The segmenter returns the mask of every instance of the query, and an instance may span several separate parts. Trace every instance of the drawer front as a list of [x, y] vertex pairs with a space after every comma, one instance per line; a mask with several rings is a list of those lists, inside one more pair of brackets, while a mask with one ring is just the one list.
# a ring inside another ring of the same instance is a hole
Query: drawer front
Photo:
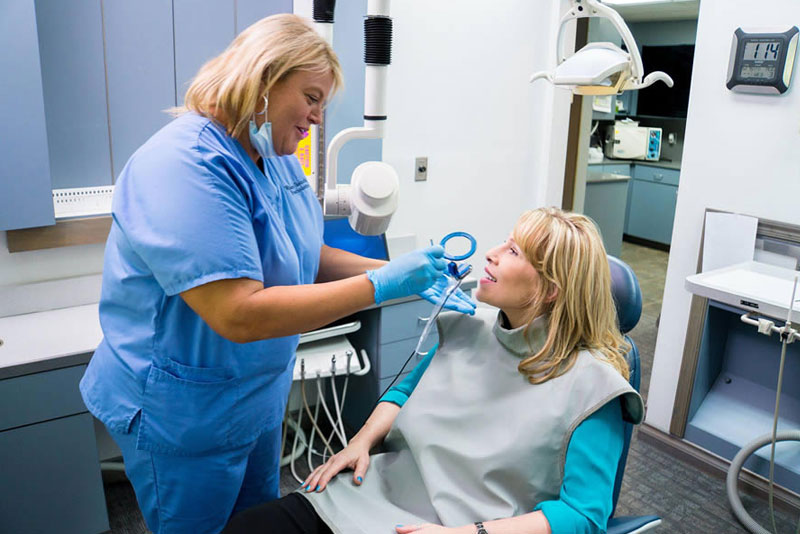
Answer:
[[86, 368], [86, 364], [72, 367], [17, 377], [0, 381], [0, 431], [11, 428], [80, 413], [87, 411], [80, 395], [78, 386]]
[[0, 531], [10, 533], [96, 534], [108, 531], [109, 527], [92, 417], [87, 413], [0, 432], [0, 458], [4, 458], [0, 483]]
[[410, 338], [418, 338], [425, 325], [424, 318], [429, 317], [434, 305], [421, 299], [410, 302], [382, 307], [381, 311], [380, 332], [380, 343], [383, 344]]
[[623, 175], [630, 176], [631, 167], [630, 164], [603, 164], [603, 172]]
[[641, 165], [635, 165], [634, 177], [639, 180], [648, 181], [656, 183], [662, 183], [668, 185], [678, 185], [679, 181], [680, 171], [676, 170], [657, 167], [653, 167]]
[[[406, 361], [414, 350], [418, 341], [417, 337], [381, 345], [380, 349], [380, 379], [394, 376], [399, 372]], [[422, 350], [424, 351], [438, 343], [438, 333], [435, 329], [429, 335]], [[403, 372], [409, 372], [425, 357], [417, 355], [408, 362]]]

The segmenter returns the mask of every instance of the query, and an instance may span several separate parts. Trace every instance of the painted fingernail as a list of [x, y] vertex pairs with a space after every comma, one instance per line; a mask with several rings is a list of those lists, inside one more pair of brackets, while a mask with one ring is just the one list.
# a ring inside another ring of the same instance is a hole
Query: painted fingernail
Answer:
[[362, 477], [358, 476], [360, 477], [357, 477], [358, 482], [360, 483], [364, 482], [363, 481]]
[[310, 492], [311, 490], [311, 489], [310, 485], [306, 487], [306, 492]]
[[317, 491], [319, 491], [321, 486], [319, 485], [317, 485], [315, 491], [319, 492]]

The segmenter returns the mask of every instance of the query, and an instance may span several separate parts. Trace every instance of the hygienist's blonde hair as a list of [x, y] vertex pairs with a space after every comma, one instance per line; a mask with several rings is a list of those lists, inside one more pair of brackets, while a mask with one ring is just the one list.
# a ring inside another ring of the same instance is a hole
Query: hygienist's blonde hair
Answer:
[[322, 74], [333, 73], [332, 95], [343, 86], [342, 70], [335, 52], [304, 18], [290, 14], [280, 14], [261, 19], [242, 31], [222, 53], [204, 64], [193, 79], [185, 95], [184, 106], [170, 110], [175, 116], [190, 110], [222, 122], [229, 135], [237, 137], [245, 131], [255, 111], [261, 104], [263, 96], [268, 93], [276, 82], [297, 71], [306, 71]]
[[533, 317], [549, 313], [547, 337], [543, 348], [520, 363], [518, 369], [534, 384], [541, 383], [565, 373], [573, 366], [580, 351], [587, 350], [610, 364], [627, 380], [629, 369], [624, 355], [631, 349], [619, 330], [616, 308], [613, 301], [609, 263], [601, 238], [593, 222], [586, 216], [553, 208], [542, 208], [524, 213], [519, 219], [513, 232], [513, 237], [539, 276], [540, 283], [532, 299]]

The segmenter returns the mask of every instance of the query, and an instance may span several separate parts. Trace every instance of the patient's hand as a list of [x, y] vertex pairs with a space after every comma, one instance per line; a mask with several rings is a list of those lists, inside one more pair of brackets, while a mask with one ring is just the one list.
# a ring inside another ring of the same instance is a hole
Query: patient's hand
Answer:
[[331, 479], [346, 468], [353, 469], [353, 482], [357, 485], [361, 485], [370, 462], [369, 453], [369, 445], [365, 443], [356, 436], [350, 442], [347, 447], [328, 459], [326, 463], [316, 468], [306, 479], [300, 489], [309, 492], [315, 491], [320, 492], [324, 490]]

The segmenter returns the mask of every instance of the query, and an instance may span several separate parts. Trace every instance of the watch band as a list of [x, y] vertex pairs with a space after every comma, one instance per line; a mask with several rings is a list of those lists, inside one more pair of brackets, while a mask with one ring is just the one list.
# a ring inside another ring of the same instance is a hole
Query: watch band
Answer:
[[488, 534], [488, 533], [484, 526], [482, 522], [479, 521], [474, 523], [477, 529], [476, 534]]

